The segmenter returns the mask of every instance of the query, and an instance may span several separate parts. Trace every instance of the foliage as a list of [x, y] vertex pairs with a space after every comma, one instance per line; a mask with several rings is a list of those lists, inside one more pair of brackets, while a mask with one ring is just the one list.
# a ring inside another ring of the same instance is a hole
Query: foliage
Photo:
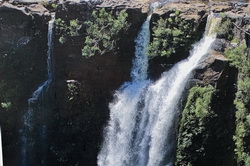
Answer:
[[56, 9], [57, 5], [54, 3], [52, 3], [51, 6], [53, 9]]
[[221, 18], [225, 18], [226, 16], [227, 15], [223, 12], [220, 12], [219, 14]]
[[233, 25], [231, 20], [224, 15], [222, 15], [222, 20], [216, 30], [217, 31], [217, 35], [220, 37], [224, 38], [230, 41], [231, 39], [232, 41], [233, 37], [232, 31], [233, 27], [232, 27]]
[[57, 0], [51, 0], [53, 1], [48, 2], [50, 1], [40, 1], [39, 3], [45, 7], [45, 8], [52, 9], [52, 10], [56, 9], [58, 1], [57, 3]]
[[231, 65], [237, 68], [241, 74], [242, 75], [246, 76], [249, 75], [250, 69], [250, 63], [248, 59], [247, 61], [246, 51], [247, 47], [246, 44], [242, 44], [237, 47], [232, 49], [227, 49], [225, 52], [226, 57], [229, 59]]
[[78, 95], [77, 87], [76, 83], [72, 82], [68, 83], [67, 82], [68, 92], [68, 99], [69, 101], [73, 100], [76, 95]]
[[225, 55], [227, 56], [230, 61], [231, 65], [236, 67], [239, 71], [239, 79], [237, 83], [237, 90], [236, 97], [234, 101], [237, 110], [236, 115], [236, 129], [235, 134], [233, 138], [235, 142], [235, 152], [238, 165], [244, 165], [249, 166], [250, 164], [250, 150], [249, 146], [250, 132], [250, 81], [250, 63], [246, 55], [246, 44], [242, 44], [237, 47], [232, 49], [230, 49], [225, 51]]
[[239, 43], [239, 41], [237, 37], [234, 37], [231, 41], [231, 43], [237, 43], [235, 44]]
[[110, 12], [105, 11], [105, 9], [102, 9], [98, 11], [93, 11], [92, 16], [92, 21], [85, 21], [84, 23], [87, 27], [87, 35], [85, 39], [84, 46], [82, 50], [82, 55], [86, 57], [90, 57], [96, 54], [97, 53], [102, 55], [103, 54], [110, 51], [114, 48], [116, 43], [115, 41], [115, 37], [118, 38], [118, 35], [121, 30], [124, 29], [128, 28], [128, 24], [126, 20], [128, 15], [125, 11], [122, 11], [114, 15]]
[[40, 5], [41, 4], [45, 7], [49, 6], [49, 2], [45, 1], [40, 1]]
[[60, 18], [59, 18], [55, 20], [55, 24], [56, 30], [58, 34], [61, 34], [61, 37], [59, 38], [59, 42], [62, 44], [66, 42], [68, 38], [69, 37], [78, 36], [79, 34], [79, 30], [80, 30], [82, 26], [79, 20], [77, 19], [70, 20], [69, 23], [67, 23], [63, 20]]
[[[197, 86], [190, 89], [186, 105], [182, 113], [182, 115], [179, 132], [177, 150], [176, 165], [187, 166], [192, 166], [197, 158], [204, 155], [204, 145], [206, 142], [208, 135], [206, 128], [209, 124], [210, 120], [216, 115], [211, 111], [210, 104], [214, 91], [214, 87], [210, 86], [203, 87]], [[194, 139], [196, 141], [194, 144]]]
[[11, 102], [2, 102], [1, 105], [1, 107], [7, 109], [7, 110], [11, 108], [12, 104]]
[[243, 79], [238, 81], [238, 91], [236, 94], [236, 98], [234, 102], [235, 105], [237, 110], [236, 115], [236, 129], [234, 138], [235, 144], [236, 146], [235, 151], [239, 165], [248, 165], [245, 163], [249, 162], [250, 155], [249, 154], [250, 150], [247, 144], [248, 144], [247, 140], [249, 140], [250, 136], [250, 114], [249, 110], [250, 102], [250, 79], [248, 76], [247, 78], [243, 78]]
[[152, 29], [153, 31], [153, 35], [152, 33], [153, 38], [152, 42], [150, 44], [148, 50], [149, 48], [148, 54], [150, 57], [159, 56], [165, 56], [169, 57], [171, 54], [176, 53], [177, 49], [177, 48], [185, 46], [188, 42], [192, 41], [191, 33], [192, 33], [193, 26], [192, 22], [190, 22], [183, 20], [179, 17], [180, 13], [177, 9], [175, 12], [175, 17], [171, 17], [166, 19], [160, 18], [154, 25]]

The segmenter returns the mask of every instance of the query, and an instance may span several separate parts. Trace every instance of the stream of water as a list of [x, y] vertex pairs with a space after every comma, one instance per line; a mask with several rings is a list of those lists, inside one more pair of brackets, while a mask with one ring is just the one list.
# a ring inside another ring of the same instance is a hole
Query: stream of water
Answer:
[[216, 38], [214, 29], [220, 20], [211, 14], [208, 18], [206, 31], [203, 38], [194, 47], [190, 54], [189, 58], [178, 63], [171, 69], [163, 73], [160, 79], [155, 82], [147, 81], [147, 59], [146, 50], [149, 43], [149, 29], [150, 15], [143, 25], [139, 34], [136, 40], [136, 46], [135, 57], [131, 74], [132, 81], [124, 84], [115, 94], [115, 100], [110, 105], [110, 120], [104, 132], [104, 142], [101, 150], [98, 156], [98, 166], [171, 166], [174, 156], [174, 150], [176, 143], [176, 127], [178, 122], [179, 102], [192, 71], [196, 68], [201, 60], [205, 58], [208, 53], [209, 49]]
[[[23, 117], [24, 124], [22, 129], [20, 130], [21, 140], [21, 166], [31, 166], [29, 159], [29, 154], [32, 153], [32, 146], [34, 146], [35, 142], [36, 141], [32, 139], [31, 133], [33, 132], [33, 124], [32, 120], [35, 109], [33, 108], [33, 104], [38, 102], [39, 98], [46, 92], [52, 80], [53, 76], [52, 60], [53, 36], [53, 32], [55, 17], [52, 13], [52, 18], [49, 22], [48, 27], [48, 37], [47, 35], [48, 40], [47, 45], [48, 45], [47, 56], [47, 80], [40, 85], [33, 93], [31, 98], [28, 99], [28, 110]], [[46, 127], [47, 126], [43, 125], [40, 130], [42, 130], [41, 134], [40, 135], [42, 141], [46, 131]]]

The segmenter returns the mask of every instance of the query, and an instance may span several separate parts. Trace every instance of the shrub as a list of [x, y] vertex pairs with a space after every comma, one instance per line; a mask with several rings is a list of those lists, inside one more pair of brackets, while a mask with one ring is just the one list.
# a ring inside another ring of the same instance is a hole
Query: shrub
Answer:
[[216, 30], [217, 31], [217, 35], [220, 37], [224, 38], [230, 41], [233, 39], [233, 31], [232, 33], [233, 26], [232, 21], [228, 18], [225, 17], [227, 16], [221, 16], [223, 17], [222, 20]]
[[[179, 132], [177, 150], [176, 165], [189, 166], [193, 165], [196, 159], [204, 155], [204, 146], [206, 142], [208, 135], [206, 128], [211, 120], [215, 115], [211, 110], [210, 105], [213, 94], [215, 90], [211, 85], [204, 87], [196, 86], [190, 89], [186, 105], [182, 113], [182, 117], [181, 119]], [[194, 143], [194, 139], [196, 142]]]
[[229, 49], [225, 51], [225, 55], [227, 56], [230, 61], [230, 64], [238, 69], [239, 73], [239, 79], [237, 83], [237, 90], [236, 97], [234, 101], [235, 106], [237, 110], [236, 115], [236, 129], [235, 134], [233, 138], [235, 142], [235, 152], [238, 165], [244, 165], [249, 166], [250, 164], [250, 150], [249, 146], [250, 132], [250, 81], [250, 63], [246, 55], [246, 44], [243, 43], [237, 47], [232, 49]]
[[55, 20], [55, 27], [58, 34], [61, 35], [59, 39], [59, 42], [62, 44], [66, 42], [69, 37], [78, 36], [79, 34], [79, 30], [80, 30], [82, 26], [80, 21], [78, 19], [74, 19], [69, 21], [68, 26], [67, 23], [65, 21], [60, 18], [59, 18]]
[[11, 102], [2, 102], [1, 105], [2, 108], [9, 109], [11, 108], [12, 104]]
[[165, 18], [167, 19], [160, 18], [154, 25], [152, 29], [153, 33], [153, 35], [152, 33], [153, 39], [150, 44], [148, 48], [148, 54], [150, 57], [161, 56], [165, 56], [169, 57], [171, 54], [176, 53], [177, 49], [183, 46], [187, 45], [192, 42], [192, 36], [191, 38], [192, 29], [194, 29], [192, 22], [188, 22], [184, 20], [183, 20], [179, 17], [180, 13], [180, 11], [176, 10], [175, 12], [175, 16], [170, 18]]
[[117, 38], [119, 37], [119, 33], [122, 29], [126, 29], [128, 28], [128, 24], [126, 20], [128, 15], [125, 11], [122, 11], [113, 15], [111, 12], [106, 12], [105, 9], [102, 9], [98, 11], [93, 11], [92, 15], [92, 19], [93, 20], [84, 22], [84, 23], [87, 27], [86, 34], [87, 35], [85, 39], [84, 46], [82, 50], [82, 55], [86, 57], [90, 57], [96, 54], [97, 53], [102, 55], [103, 54], [110, 51], [115, 47]]
[[250, 63], [247, 59], [246, 52], [247, 47], [245, 43], [244, 43], [233, 49], [227, 49], [225, 52], [226, 57], [229, 59], [230, 63], [230, 65], [235, 67], [239, 70], [240, 74], [245, 76], [249, 75], [250, 69]]

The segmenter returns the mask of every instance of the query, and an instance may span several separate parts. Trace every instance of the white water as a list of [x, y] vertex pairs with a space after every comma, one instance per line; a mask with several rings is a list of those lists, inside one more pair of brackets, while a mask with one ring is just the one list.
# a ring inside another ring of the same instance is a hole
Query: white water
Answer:
[[[21, 165], [23, 166], [27, 166], [29, 162], [27, 161], [28, 155], [27, 157], [29, 150], [29, 146], [34, 143], [30, 137], [29, 139], [29, 133], [33, 130], [33, 126], [32, 121], [33, 111], [32, 104], [36, 102], [41, 96], [43, 92], [47, 90], [52, 80], [53, 75], [52, 62], [52, 52], [53, 36], [53, 32], [55, 17], [56, 16], [52, 15], [52, 19], [49, 21], [48, 28], [48, 37], [47, 35], [48, 40], [47, 45], [48, 45], [47, 56], [47, 80], [40, 85], [37, 90], [33, 92], [32, 97], [28, 99], [28, 110], [25, 114], [23, 118], [24, 118], [24, 125], [20, 132], [21, 134], [21, 144], [22, 142], [21, 149], [21, 158], [22, 162]], [[45, 126], [43, 126], [44, 131], [45, 130]]]
[[191, 56], [187, 59], [182, 61], [177, 64], [170, 70], [162, 74], [161, 78], [153, 84], [147, 79], [147, 65], [146, 48], [149, 42], [149, 24], [150, 16], [145, 22], [142, 27], [142, 29], [137, 38], [134, 64], [131, 73], [132, 81], [123, 85], [115, 94], [115, 99], [110, 105], [110, 120], [104, 132], [104, 137], [105, 139], [101, 150], [98, 156], [98, 166], [171, 166], [173, 158], [173, 148], [175, 147], [176, 139], [176, 128], [178, 109], [178, 104], [187, 82], [193, 70], [197, 67], [199, 63], [207, 54], [211, 45], [214, 41], [217, 35], [213, 33], [214, 27], [218, 23], [219, 19], [209, 16], [205, 35], [201, 41], [195, 45], [194, 49], [191, 52]]
[[3, 156], [2, 143], [2, 139], [1, 126], [0, 129], [0, 166], [3, 166]]
[[150, 41], [150, 34], [149, 25], [151, 17], [151, 15], [147, 17], [147, 19], [142, 26], [142, 27], [135, 41], [136, 45], [135, 52], [135, 58], [133, 61], [133, 67], [131, 73], [131, 77], [133, 82], [138, 81], [146, 80], [147, 78], [148, 61], [148, 57], [146, 56], [145, 56], [147, 52], [147, 47]]

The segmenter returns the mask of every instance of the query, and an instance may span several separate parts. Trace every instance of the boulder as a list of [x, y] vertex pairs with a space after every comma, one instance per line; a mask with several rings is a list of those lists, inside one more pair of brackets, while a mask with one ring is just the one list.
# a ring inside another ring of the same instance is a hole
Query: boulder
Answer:
[[227, 77], [228, 60], [222, 55], [221, 54], [217, 52], [214, 52], [206, 58], [201, 64], [195, 72], [194, 78], [200, 80], [199, 83], [203, 84], [204, 85], [209, 85], [207, 84], [213, 85], [218, 88], [221, 87], [224, 82], [223, 80]]

